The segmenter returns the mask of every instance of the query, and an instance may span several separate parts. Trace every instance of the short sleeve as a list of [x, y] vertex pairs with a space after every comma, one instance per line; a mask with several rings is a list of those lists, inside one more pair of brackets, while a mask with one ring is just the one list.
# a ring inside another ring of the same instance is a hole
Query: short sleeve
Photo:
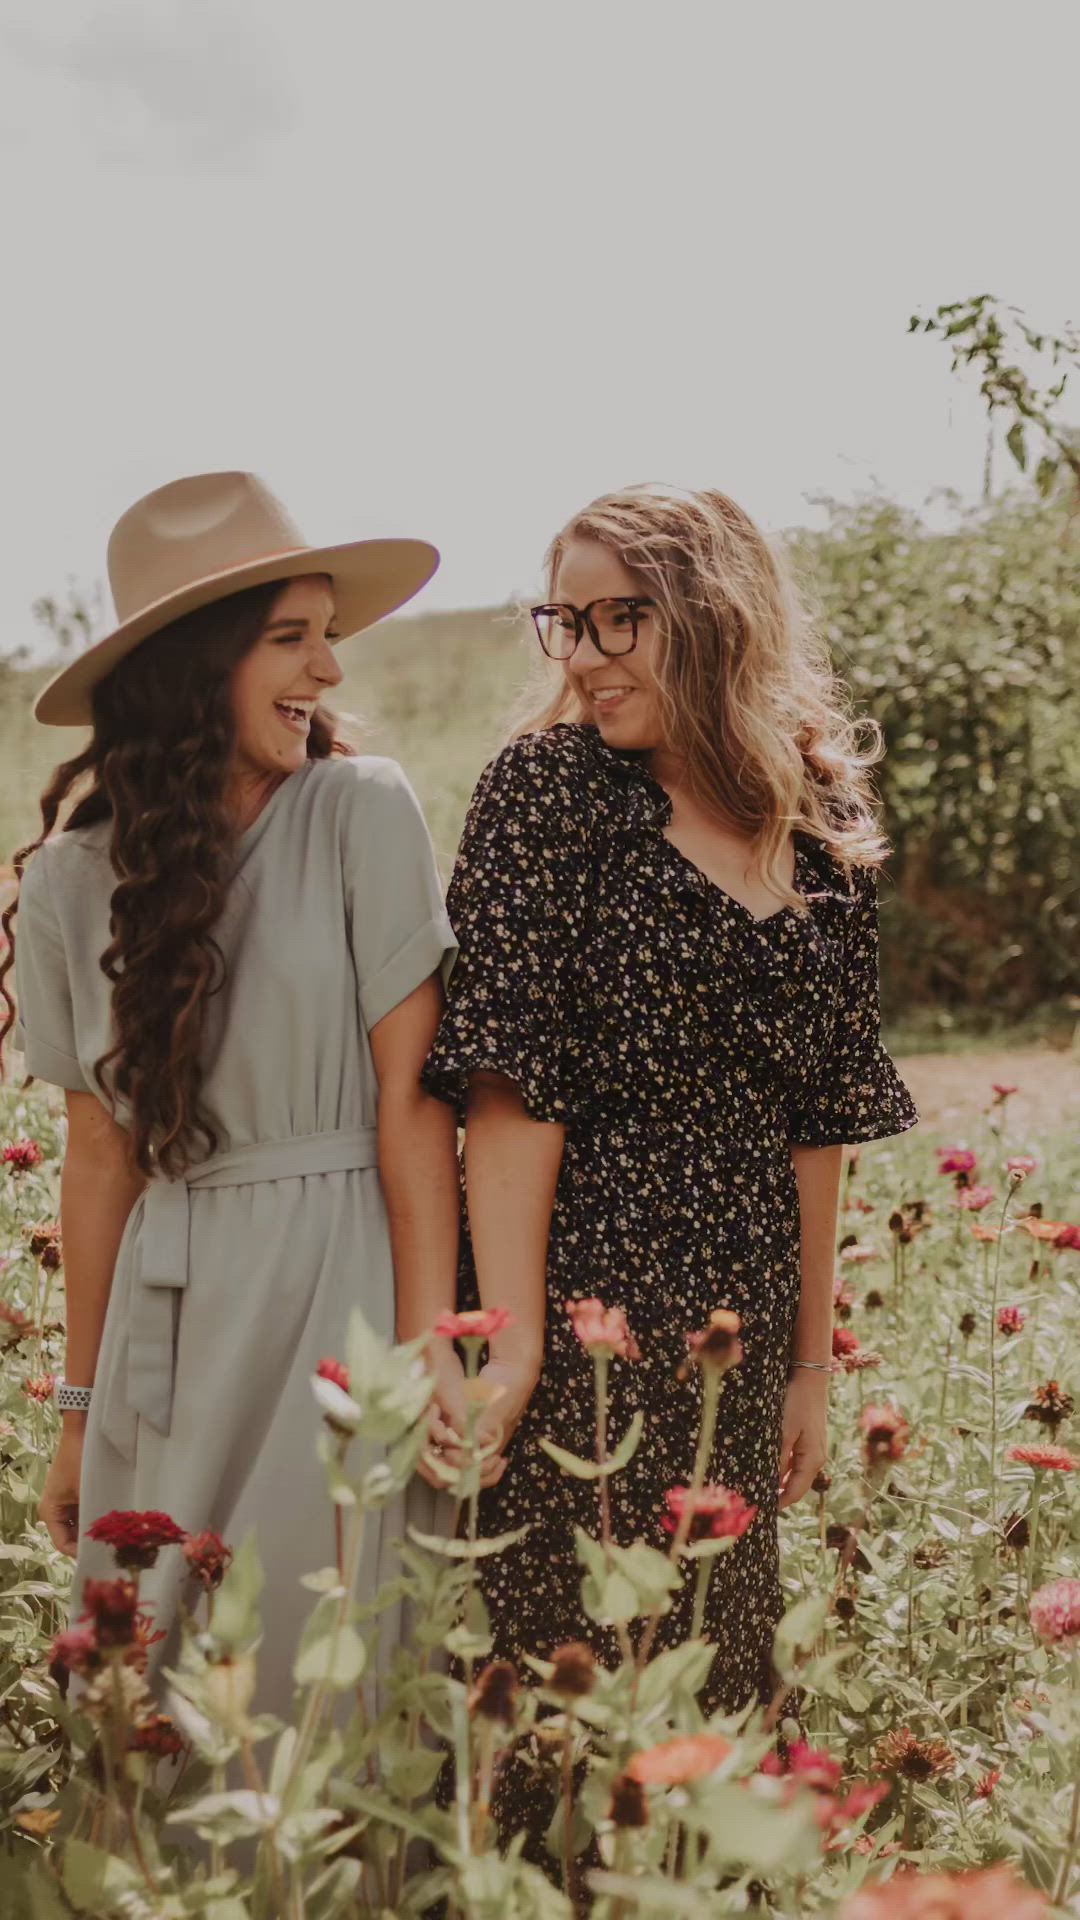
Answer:
[[429, 1090], [452, 1103], [464, 1119], [469, 1075], [483, 1071], [501, 1073], [516, 1084], [530, 1118], [564, 1124], [574, 1111], [584, 1042], [578, 1010], [579, 964], [590, 885], [586, 809], [576, 791], [573, 743], [554, 733], [529, 735], [513, 743], [485, 770], [472, 799], [447, 900], [460, 951], [450, 984], [447, 1009], [423, 1075]]
[[878, 902], [878, 869], [864, 866], [853, 871], [854, 903], [848, 912], [845, 930], [841, 1001], [832, 1044], [808, 1088], [789, 1116], [789, 1139], [793, 1145], [820, 1146], [857, 1143], [897, 1135], [916, 1125], [919, 1117], [909, 1092], [882, 1043], [880, 1033]]
[[50, 888], [47, 846], [33, 858], [22, 876], [15, 929], [15, 964], [17, 1017], [13, 1043], [23, 1053], [28, 1074], [71, 1091], [91, 1091], [78, 1059], [70, 973], [62, 930]]
[[345, 889], [361, 1014], [368, 1032], [434, 973], [447, 980], [456, 950], [430, 835], [416, 797], [403, 771], [393, 761], [370, 758], [344, 763], [343, 776], [356, 778], [345, 831]]

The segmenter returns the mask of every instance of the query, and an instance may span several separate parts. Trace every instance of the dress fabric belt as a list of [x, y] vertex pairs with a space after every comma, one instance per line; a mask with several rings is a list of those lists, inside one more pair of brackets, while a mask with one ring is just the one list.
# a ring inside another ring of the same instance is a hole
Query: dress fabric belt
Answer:
[[119, 1345], [126, 1348], [126, 1365], [114, 1365], [106, 1382], [102, 1429], [125, 1454], [130, 1450], [125, 1443], [134, 1415], [143, 1417], [164, 1436], [170, 1432], [174, 1373], [174, 1302], [189, 1281], [190, 1192], [371, 1168], [377, 1165], [377, 1130], [369, 1128], [318, 1133], [239, 1147], [192, 1166], [182, 1178], [153, 1177], [138, 1204], [141, 1211], [133, 1224], [134, 1236], [127, 1253], [133, 1264], [126, 1343], [122, 1333]]

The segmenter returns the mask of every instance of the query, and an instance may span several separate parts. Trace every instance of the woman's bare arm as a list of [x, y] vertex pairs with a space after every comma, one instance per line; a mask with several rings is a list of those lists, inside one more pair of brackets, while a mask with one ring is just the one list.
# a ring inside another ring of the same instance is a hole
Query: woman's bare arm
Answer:
[[839, 1191], [843, 1147], [791, 1147], [799, 1198], [801, 1287], [791, 1358], [815, 1364], [794, 1369], [786, 1392], [780, 1470], [782, 1486], [781, 1507], [791, 1506], [805, 1494], [827, 1457], [827, 1412], [830, 1372], [816, 1369], [831, 1367], [834, 1274]]
[[[117, 1255], [127, 1219], [146, 1182], [129, 1161], [128, 1136], [95, 1095], [81, 1091], [67, 1092], [68, 1138], [61, 1178], [61, 1208], [67, 1329], [65, 1375], [75, 1385], [93, 1385]], [[64, 1412], [61, 1437], [44, 1486], [40, 1512], [55, 1545], [67, 1555], [75, 1554], [79, 1528], [79, 1487], [86, 1412]]]

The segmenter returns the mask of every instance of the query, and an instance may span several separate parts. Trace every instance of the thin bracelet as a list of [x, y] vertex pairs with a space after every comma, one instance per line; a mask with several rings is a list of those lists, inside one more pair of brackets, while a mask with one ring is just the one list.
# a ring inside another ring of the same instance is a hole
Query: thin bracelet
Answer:
[[832, 1362], [826, 1363], [815, 1363], [802, 1360], [793, 1360], [788, 1364], [792, 1369], [800, 1367], [810, 1370], [825, 1371], [832, 1372]]

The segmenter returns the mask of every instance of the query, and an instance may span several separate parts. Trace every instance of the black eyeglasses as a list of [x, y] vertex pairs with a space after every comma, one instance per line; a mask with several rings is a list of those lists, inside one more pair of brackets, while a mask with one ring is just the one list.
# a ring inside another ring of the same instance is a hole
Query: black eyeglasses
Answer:
[[595, 600], [582, 609], [568, 602], [542, 605], [530, 609], [540, 643], [549, 658], [565, 661], [571, 659], [586, 630], [598, 651], [609, 657], [630, 653], [637, 644], [641, 614], [655, 604], [652, 599], [641, 597], [609, 597]]

